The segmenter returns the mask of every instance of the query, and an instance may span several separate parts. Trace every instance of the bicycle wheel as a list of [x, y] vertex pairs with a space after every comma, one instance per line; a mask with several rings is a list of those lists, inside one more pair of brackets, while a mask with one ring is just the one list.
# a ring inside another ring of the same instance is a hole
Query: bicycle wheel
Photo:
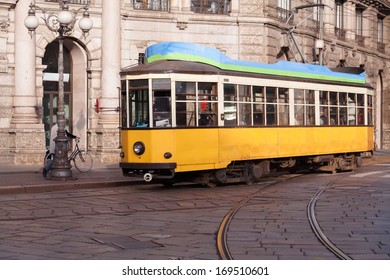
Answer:
[[92, 157], [88, 152], [84, 151], [80, 151], [75, 157], [74, 160], [74, 164], [77, 170], [83, 173], [87, 172], [91, 169], [93, 164]]

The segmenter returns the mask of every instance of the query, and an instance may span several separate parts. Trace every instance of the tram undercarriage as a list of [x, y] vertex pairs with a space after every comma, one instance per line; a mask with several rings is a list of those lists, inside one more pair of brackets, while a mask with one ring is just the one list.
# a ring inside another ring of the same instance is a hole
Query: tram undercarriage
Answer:
[[225, 168], [221, 169], [211, 170], [176, 173], [172, 170], [133, 170], [123, 169], [123, 176], [142, 176], [145, 182], [152, 182], [161, 183], [166, 186], [170, 186], [176, 183], [185, 182], [192, 182], [201, 184], [205, 186], [212, 187], [225, 184], [234, 183], [244, 183], [251, 184], [270, 173], [284, 170], [294, 174], [299, 170], [307, 170], [315, 172], [329, 172], [334, 174], [343, 171], [355, 171], [357, 167], [362, 166], [363, 160], [360, 153], [353, 154], [323, 155], [304, 157], [276, 159], [253, 161], [237, 161], [233, 162]]

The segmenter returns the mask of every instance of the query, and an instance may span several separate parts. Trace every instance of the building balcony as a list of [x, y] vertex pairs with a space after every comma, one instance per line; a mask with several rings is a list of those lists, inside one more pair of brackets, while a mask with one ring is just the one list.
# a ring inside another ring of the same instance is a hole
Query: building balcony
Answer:
[[[85, 5], [89, 4], [89, 0], [69, 0], [68, 3], [71, 4], [76, 4]], [[61, 1], [59, 0], [45, 0], [45, 2], [57, 2], [57, 3]]]
[[386, 47], [385, 43], [379, 42], [377, 42], [377, 50], [382, 53], [385, 53], [385, 45]]
[[365, 37], [360, 35], [355, 35], [355, 41], [359, 47], [364, 47], [365, 43], [364, 45]]
[[343, 29], [336, 27], [335, 28], [335, 34], [338, 39], [343, 40], [345, 41], [346, 37], [346, 31]]

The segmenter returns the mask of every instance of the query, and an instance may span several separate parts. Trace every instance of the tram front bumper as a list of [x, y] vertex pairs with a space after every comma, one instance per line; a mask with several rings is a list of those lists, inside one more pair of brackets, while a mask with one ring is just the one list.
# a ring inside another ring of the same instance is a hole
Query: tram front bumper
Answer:
[[154, 179], [158, 179], [165, 180], [173, 179], [175, 175], [176, 163], [120, 163], [119, 165], [122, 170], [123, 176], [134, 177], [142, 177], [146, 182], [150, 182]]

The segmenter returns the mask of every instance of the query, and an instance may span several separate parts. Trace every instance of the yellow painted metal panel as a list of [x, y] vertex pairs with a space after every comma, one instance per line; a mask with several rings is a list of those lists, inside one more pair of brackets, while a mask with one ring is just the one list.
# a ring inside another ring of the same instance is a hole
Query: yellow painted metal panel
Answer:
[[277, 129], [273, 128], [220, 128], [220, 140], [221, 160], [225, 161], [238, 160], [246, 160], [259, 157], [264, 158], [274, 157], [277, 156], [277, 147], [275, 144], [278, 138]]
[[373, 131], [371, 127], [360, 127], [353, 126], [349, 127], [289, 127], [255, 128], [221, 129], [220, 150], [221, 148], [221, 159], [225, 161], [230, 160], [243, 160], [285, 157], [325, 154], [368, 151], [373, 149], [372, 135]]
[[351, 126], [352, 127], [321, 127], [295, 128], [291, 127], [287, 128], [280, 128], [278, 132], [278, 156], [284, 157], [308, 155], [327, 154], [364, 151], [372, 149], [372, 147], [368, 142], [369, 134], [372, 128]]
[[218, 129], [214, 128], [207, 129], [179, 129], [175, 131], [176, 145], [175, 157], [178, 163], [178, 170], [185, 171], [203, 169], [214, 169], [219, 162], [218, 135]]
[[[168, 160], [163, 157], [166, 152], [170, 152], [174, 155], [173, 151], [175, 150], [176, 140], [174, 136], [174, 131], [170, 129], [162, 129], [160, 130], [126, 130], [122, 131], [122, 150], [125, 154], [125, 158], [121, 162], [148, 163], [164, 163], [175, 162], [174, 157]], [[145, 146], [145, 153], [140, 156], [136, 155], [133, 151], [133, 144], [138, 141], [143, 142]]]
[[[177, 163], [176, 172], [203, 170], [226, 167], [232, 161], [278, 158], [279, 157], [290, 157], [325, 154], [369, 151], [374, 149], [373, 127], [354, 126], [346, 127], [279, 127], [245, 128], [169, 129], [143, 130], [134, 130], [122, 131], [123, 150], [126, 156], [121, 162], [144, 163]], [[141, 156], [135, 155], [132, 150], [133, 142], [142, 141], [146, 147], [145, 154]], [[172, 153], [172, 158], [168, 159], [163, 158], [166, 152]]]

